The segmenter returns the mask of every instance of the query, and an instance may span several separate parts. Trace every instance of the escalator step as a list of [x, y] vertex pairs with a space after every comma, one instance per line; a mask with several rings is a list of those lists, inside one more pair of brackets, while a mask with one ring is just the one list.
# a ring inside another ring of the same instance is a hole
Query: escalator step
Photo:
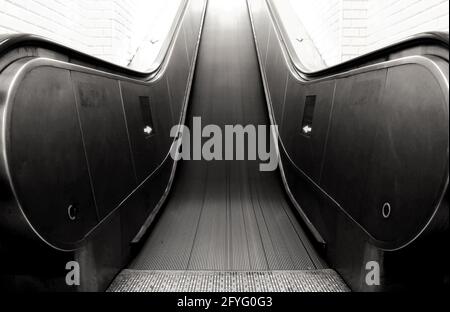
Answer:
[[276, 271], [242, 272], [200, 271], [159, 271], [125, 270], [120, 274], [109, 288], [108, 292], [348, 292], [348, 288], [336, 272], [332, 270], [328, 269], [324, 270], [294, 271]]

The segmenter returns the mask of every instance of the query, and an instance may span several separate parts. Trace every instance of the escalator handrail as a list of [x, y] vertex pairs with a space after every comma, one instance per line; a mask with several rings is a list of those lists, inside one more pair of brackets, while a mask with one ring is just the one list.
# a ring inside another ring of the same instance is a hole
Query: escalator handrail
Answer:
[[0, 34], [0, 58], [12, 51], [16, 49], [30, 47], [44, 48], [57, 53], [67, 56], [71, 59], [77, 60], [113, 73], [122, 75], [136, 79], [147, 80], [155, 76], [161, 69], [168, 54], [173, 41], [178, 29], [182, 22], [189, 0], [182, 0], [182, 1], [168, 35], [167, 35], [154, 63], [148, 71], [140, 71], [116, 64], [78, 50], [44, 37], [33, 34]]
[[390, 54], [410, 48], [427, 45], [439, 46], [449, 50], [449, 32], [436, 31], [420, 33], [406, 38], [376, 50], [367, 53], [357, 57], [326, 68], [315, 71], [309, 71], [302, 64], [290, 40], [286, 29], [281, 21], [280, 17], [271, 0], [265, 0], [267, 4], [268, 10], [274, 22], [275, 29], [278, 31], [281, 40], [286, 49], [288, 56], [293, 67], [300, 77], [306, 80], [316, 79], [331, 76], [337, 74], [366, 65], [375, 60], [385, 57]]

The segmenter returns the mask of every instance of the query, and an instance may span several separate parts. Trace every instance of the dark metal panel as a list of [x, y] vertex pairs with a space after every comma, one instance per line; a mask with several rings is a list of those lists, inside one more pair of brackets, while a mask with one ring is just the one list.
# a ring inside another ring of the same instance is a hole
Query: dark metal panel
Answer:
[[[141, 227], [143, 222], [148, 216], [148, 215], [157, 204], [152, 203], [150, 204], [146, 202], [142, 192], [143, 187], [139, 189], [129, 197], [119, 209], [120, 221], [121, 257], [122, 261], [119, 268], [121, 269], [127, 265], [132, 259], [135, 246], [132, 243], [133, 239], [136, 235]], [[167, 181], [160, 181], [162, 185], [167, 185]], [[155, 188], [153, 192], [157, 193], [157, 188]], [[118, 232], [118, 228], [113, 229]], [[119, 248], [118, 244], [114, 248]]]
[[124, 109], [126, 117], [129, 136], [138, 182], [141, 182], [151, 174], [162, 161], [167, 154], [171, 143], [168, 127], [171, 123], [171, 116], [167, 86], [164, 82], [151, 87], [127, 82], [121, 82]]
[[174, 49], [172, 53], [171, 60], [168, 66], [166, 75], [169, 87], [170, 96], [173, 115], [173, 123], [178, 124], [180, 119], [188, 81], [189, 69], [189, 65], [186, 47], [186, 43], [184, 37], [184, 32], [181, 32], [178, 37]]
[[301, 99], [304, 99], [306, 91], [302, 84], [300, 84], [296, 79], [289, 75], [287, 83], [287, 90], [281, 125], [280, 130], [282, 140], [289, 155], [293, 153], [294, 146], [298, 137], [301, 132], [300, 125], [302, 113], [303, 113], [304, 103]]
[[[429, 70], [419, 65], [403, 65], [337, 81], [336, 100], [329, 136], [322, 186], [357, 222], [377, 240], [397, 245], [404, 244], [420, 233], [432, 216], [439, 202], [442, 188], [448, 174], [448, 106], [440, 86]], [[386, 90], [385, 85], [387, 72], [389, 73]], [[409, 83], [405, 84], [405, 77], [409, 78]]]
[[[275, 121], [279, 126], [282, 121], [282, 116], [284, 108], [285, 102], [286, 88], [288, 76], [288, 69], [285, 65], [285, 60], [280, 46], [274, 44], [269, 46], [266, 62], [266, 76], [271, 99], [272, 105], [274, 112]], [[272, 33], [269, 40], [276, 40], [274, 33]]]
[[160, 160], [159, 164], [169, 151], [174, 139], [170, 137], [170, 132], [173, 125], [179, 123], [179, 116], [172, 109], [172, 100], [170, 94], [170, 87], [165, 79], [161, 79], [150, 86], [150, 94], [154, 117], [156, 136], [155, 140], [158, 146], [158, 150], [157, 153]]
[[325, 190], [355, 218], [359, 219], [366, 203], [365, 196], [369, 190], [367, 188], [367, 175], [369, 168], [369, 161], [374, 150], [374, 143], [377, 126], [377, 122], [381, 117], [381, 106], [386, 77], [386, 69], [359, 75], [337, 81], [334, 107], [328, 142], [327, 154], [325, 160], [322, 184]]
[[[331, 112], [332, 109], [335, 81], [327, 81], [316, 84], [304, 85], [291, 78], [289, 80], [287, 88], [285, 120], [288, 126], [289, 131], [283, 133], [285, 138], [284, 142], [290, 156], [298, 167], [302, 169], [305, 173], [317, 183], [320, 183], [320, 178]], [[312, 132], [308, 135], [304, 135], [302, 127], [302, 122], [304, 118], [305, 106], [307, 98], [315, 95], [315, 105], [313, 115]]]
[[[80, 285], [76, 287], [64, 285], [66, 288], [58, 288], [67, 291], [90, 292], [100, 292], [105, 290], [108, 286], [113, 278], [119, 273], [121, 268], [126, 264], [127, 259], [125, 250], [122, 249], [121, 215], [116, 214], [112, 217], [107, 219], [102, 225], [99, 230], [95, 231], [91, 239], [76, 250], [71, 261], [77, 261], [80, 266]], [[61, 268], [65, 268], [65, 263], [59, 263]], [[68, 274], [66, 269], [63, 274]]]
[[127, 131], [119, 86], [116, 80], [109, 79], [77, 72], [72, 72], [72, 76], [86, 152], [96, 201], [100, 218], [104, 217], [113, 209], [117, 207], [136, 186]]
[[[367, 230], [380, 240], [387, 241], [403, 242], [413, 238], [424, 226], [432, 216], [440, 199], [442, 188], [448, 176], [449, 112], [445, 94], [429, 70], [419, 65], [405, 65], [389, 69], [384, 101], [380, 103], [379, 114], [373, 129], [374, 135], [372, 154], [367, 161], [370, 169], [366, 172], [367, 190], [365, 197], [365, 208], [360, 221]], [[388, 218], [382, 216], [382, 208], [388, 202], [392, 210]]]
[[[12, 106], [10, 126], [9, 165], [15, 189], [23, 209], [32, 224], [43, 237], [54, 243], [73, 243], [82, 239], [87, 232], [97, 223], [97, 215], [92, 195], [88, 172], [77, 115], [74, 95], [72, 91], [69, 71], [44, 67], [33, 70], [25, 77], [18, 90]], [[69, 206], [73, 206], [74, 220], [70, 218], [68, 212]]]

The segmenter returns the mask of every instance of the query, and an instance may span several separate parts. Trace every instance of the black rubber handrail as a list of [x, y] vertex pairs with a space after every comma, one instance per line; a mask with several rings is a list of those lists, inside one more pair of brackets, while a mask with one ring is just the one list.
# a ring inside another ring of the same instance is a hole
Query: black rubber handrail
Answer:
[[449, 32], [428, 32], [426, 33], [422, 33], [409, 37], [398, 42], [349, 60], [327, 68], [325, 69], [313, 72], [303, 72], [303, 75], [314, 78], [331, 75], [345, 71], [350, 68], [356, 68], [362, 65], [364, 65], [372, 61], [403, 50], [410, 48], [428, 45], [442, 46], [444, 48], [449, 49]]
[[128, 76], [132, 76], [140, 78], [145, 78], [152, 74], [152, 72], [142, 72], [130, 69], [107, 61], [71, 48], [41, 36], [30, 34], [14, 34], [12, 35], [0, 35], [0, 58], [7, 54], [9, 52], [16, 49], [24, 47], [31, 47], [44, 48], [68, 56], [69, 58], [84, 62], [110, 70], [116, 73], [120, 73]]
[[104, 70], [129, 77], [145, 80], [154, 76], [159, 71], [170, 48], [171, 43], [181, 23], [188, 4], [189, 0], [185, 0], [180, 6], [170, 31], [161, 50], [158, 55], [155, 68], [149, 71], [138, 71], [127, 67], [121, 66], [69, 47], [44, 37], [32, 34], [0, 34], [0, 59], [8, 53], [16, 49], [24, 47], [32, 47], [43, 48], [63, 55], [80, 62], [86, 63], [94, 67], [99, 67]]
[[292, 64], [301, 77], [308, 79], [315, 79], [334, 75], [362, 66], [391, 54], [407, 49], [427, 45], [440, 46], [448, 50], [449, 48], [449, 32], [440, 32], [442, 31], [420, 33], [406, 38], [394, 43], [352, 59], [317, 71], [309, 71], [300, 65], [296, 55], [288, 38], [286, 29], [280, 21], [278, 13], [273, 7], [272, 0], [266, 0], [267, 5], [270, 14], [274, 21], [275, 27], [279, 33], [282, 41], [286, 48]]

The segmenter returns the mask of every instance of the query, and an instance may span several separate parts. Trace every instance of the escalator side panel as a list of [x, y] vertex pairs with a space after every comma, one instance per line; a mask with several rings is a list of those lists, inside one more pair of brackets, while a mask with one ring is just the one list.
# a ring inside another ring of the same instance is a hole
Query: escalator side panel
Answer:
[[[448, 227], [448, 200], [446, 196], [448, 184], [448, 58], [441, 56], [448, 53], [448, 42], [436, 40], [432, 46], [425, 35], [422, 42], [408, 41], [408, 45], [402, 43], [365, 57], [361, 68], [340, 66], [341, 71], [332, 70], [311, 74], [301, 72], [295, 68], [265, 0], [248, 0], [262, 71], [275, 121], [282, 115], [280, 130], [281, 149], [286, 184], [298, 206], [327, 243], [327, 257], [355, 290], [383, 290], [401, 286], [414, 287], [418, 285], [406, 273], [425, 263], [436, 268], [433, 274], [418, 274], [424, 285], [436, 282], [442, 284], [445, 278], [438, 272], [444, 261], [436, 265], [424, 255], [442, 253], [442, 259], [449, 257], [440, 246]], [[369, 261], [376, 261], [390, 273], [384, 276], [381, 287], [368, 287], [364, 281], [364, 268]], [[278, 51], [283, 51], [285, 66], [289, 73], [284, 110], [280, 114], [279, 95], [274, 91], [285, 77], [277, 68], [278, 58], [265, 56], [267, 48], [270, 55], [276, 56]], [[261, 22], [270, 19], [270, 38], [268, 42], [263, 38], [266, 31]], [[414, 253], [415, 261], [405, 260]], [[303, 128], [305, 120], [310, 127]], [[313, 111], [308, 106], [314, 102]]]
[[[438, 86], [438, 82], [430, 71], [420, 66], [412, 65], [392, 68], [388, 70], [385, 95], [382, 102], [380, 115], [386, 117], [377, 121], [375, 127], [378, 131], [374, 144], [370, 170], [368, 174], [368, 185], [369, 191], [366, 198], [366, 205], [373, 208], [368, 210], [361, 221], [374, 236], [390, 241], [401, 241], [402, 237], [397, 237], [396, 233], [406, 233], [422, 229], [423, 224], [431, 221], [436, 210], [422, 209], [418, 208], [438, 205], [437, 201], [442, 195], [443, 183], [448, 175], [449, 114], [448, 103], [448, 88], [446, 95]], [[376, 208], [382, 205], [381, 200], [391, 203], [392, 207], [398, 208], [392, 211], [388, 222], [377, 216]], [[435, 217], [434, 221], [441, 222], [446, 220], [445, 215]], [[415, 77], [414, 83], [404, 83], [406, 77]], [[428, 231], [439, 233], [440, 231], [430, 227]], [[379, 172], [385, 172], [385, 176], [380, 177]], [[409, 207], [405, 210], [399, 207]]]
[[[297, 161], [299, 168], [305, 172], [312, 179], [319, 184], [321, 180], [323, 165], [323, 160], [326, 150], [326, 144], [334, 101], [335, 85], [335, 81], [326, 81], [305, 86], [300, 84], [290, 75], [286, 89], [290, 91], [286, 93], [286, 100], [281, 129], [281, 135], [285, 138], [284, 142], [288, 154]], [[304, 120], [305, 108], [308, 98], [313, 98], [315, 102], [312, 121], [312, 135], [308, 136], [303, 133], [302, 122]], [[292, 118], [292, 116], [297, 116], [297, 118]]]
[[[21, 200], [21, 204], [33, 224], [37, 225], [37, 230], [46, 237], [52, 237], [54, 242], [65, 243], [82, 239], [86, 234], [97, 222], [97, 213], [90, 184], [88, 168], [85, 157], [82, 137], [78, 121], [75, 97], [73, 93], [69, 71], [46, 67], [32, 70], [24, 80], [21, 88], [16, 95], [11, 116], [12, 131], [10, 133], [10, 141], [17, 143], [11, 146], [11, 171], [17, 174], [13, 175], [14, 182], [17, 186], [16, 193]], [[79, 208], [77, 222], [72, 222], [67, 216], [67, 208], [71, 205], [75, 205]], [[51, 225], [57, 221], [60, 227], [55, 228]], [[39, 180], [34, 179], [39, 176]]]
[[166, 79], [169, 89], [171, 107], [173, 114], [172, 126], [174, 125], [178, 125], [181, 119], [181, 113], [185, 101], [186, 89], [188, 81], [190, 62], [186, 45], [186, 34], [183, 30], [179, 35], [181, 39], [176, 42], [173, 52], [173, 62], [168, 66]]
[[283, 54], [279, 47], [270, 43], [271, 41], [276, 40], [275, 34], [270, 32], [269, 38], [267, 55], [264, 61], [265, 71], [271, 96], [273, 109], [274, 109], [274, 120], [276, 124], [280, 126], [282, 123], [282, 116], [285, 106], [285, 98], [287, 94], [287, 88], [288, 70], [286, 66], [284, 66], [285, 62]]
[[72, 75], [81, 125], [86, 151], [86, 155], [90, 171], [95, 197], [100, 219], [102, 219], [118, 205], [137, 185], [135, 174], [132, 162], [127, 130], [118, 81], [75, 72]]
[[154, 86], [150, 87], [126, 82], [121, 83], [125, 114], [127, 121], [127, 127], [130, 138], [130, 143], [136, 169], [137, 178], [139, 183], [143, 182], [157, 167], [164, 159], [170, 147], [171, 142], [166, 138], [170, 138], [170, 124], [172, 124], [172, 115], [169, 98], [167, 83], [163, 80], [157, 82]]
[[[341, 79], [336, 82], [336, 92], [332, 123], [330, 127], [327, 152], [324, 167], [323, 180], [321, 184], [352, 216], [358, 220], [362, 218], [367, 208], [367, 193], [372, 192], [368, 185], [367, 173], [371, 166], [370, 159], [375, 152], [373, 144], [377, 134], [377, 121], [380, 115], [381, 105], [385, 87], [386, 69], [347, 79]], [[352, 189], [352, 194], [348, 193], [349, 185]]]
[[[154, 214], [168, 191], [175, 165], [169, 154], [173, 141], [169, 134], [172, 125], [179, 122], [191, 82], [195, 53], [201, 28], [206, 0], [193, 0], [191, 9], [185, 11], [175, 33], [165, 60], [158, 75], [144, 76], [109, 65], [110, 73], [91, 66], [94, 59], [80, 54], [48, 42], [44, 51], [34, 53], [41, 47], [33, 47], [28, 58], [21, 59], [2, 69], [0, 89], [0, 118], [2, 133], [0, 146], [5, 147], [5, 153], [0, 153], [1, 214], [0, 223], [3, 240], [16, 242], [21, 247], [0, 243], [0, 264], [9, 271], [0, 273], [0, 288], [54, 290], [103, 291], [112, 279], [129, 260], [132, 242], [145, 220]], [[71, 288], [65, 284], [66, 262], [77, 260], [82, 266], [82, 286]], [[28, 265], [18, 265], [37, 254], [42, 254], [46, 262], [45, 269], [40, 260]], [[71, 55], [77, 54], [77, 61], [59, 54], [65, 51]], [[24, 53], [20, 47], [10, 53]], [[117, 72], [125, 72], [127, 76], [119, 76]], [[36, 44], [47, 41], [34, 39]], [[30, 140], [30, 144], [24, 144], [23, 140]], [[153, 126], [149, 136], [148, 126]]]

